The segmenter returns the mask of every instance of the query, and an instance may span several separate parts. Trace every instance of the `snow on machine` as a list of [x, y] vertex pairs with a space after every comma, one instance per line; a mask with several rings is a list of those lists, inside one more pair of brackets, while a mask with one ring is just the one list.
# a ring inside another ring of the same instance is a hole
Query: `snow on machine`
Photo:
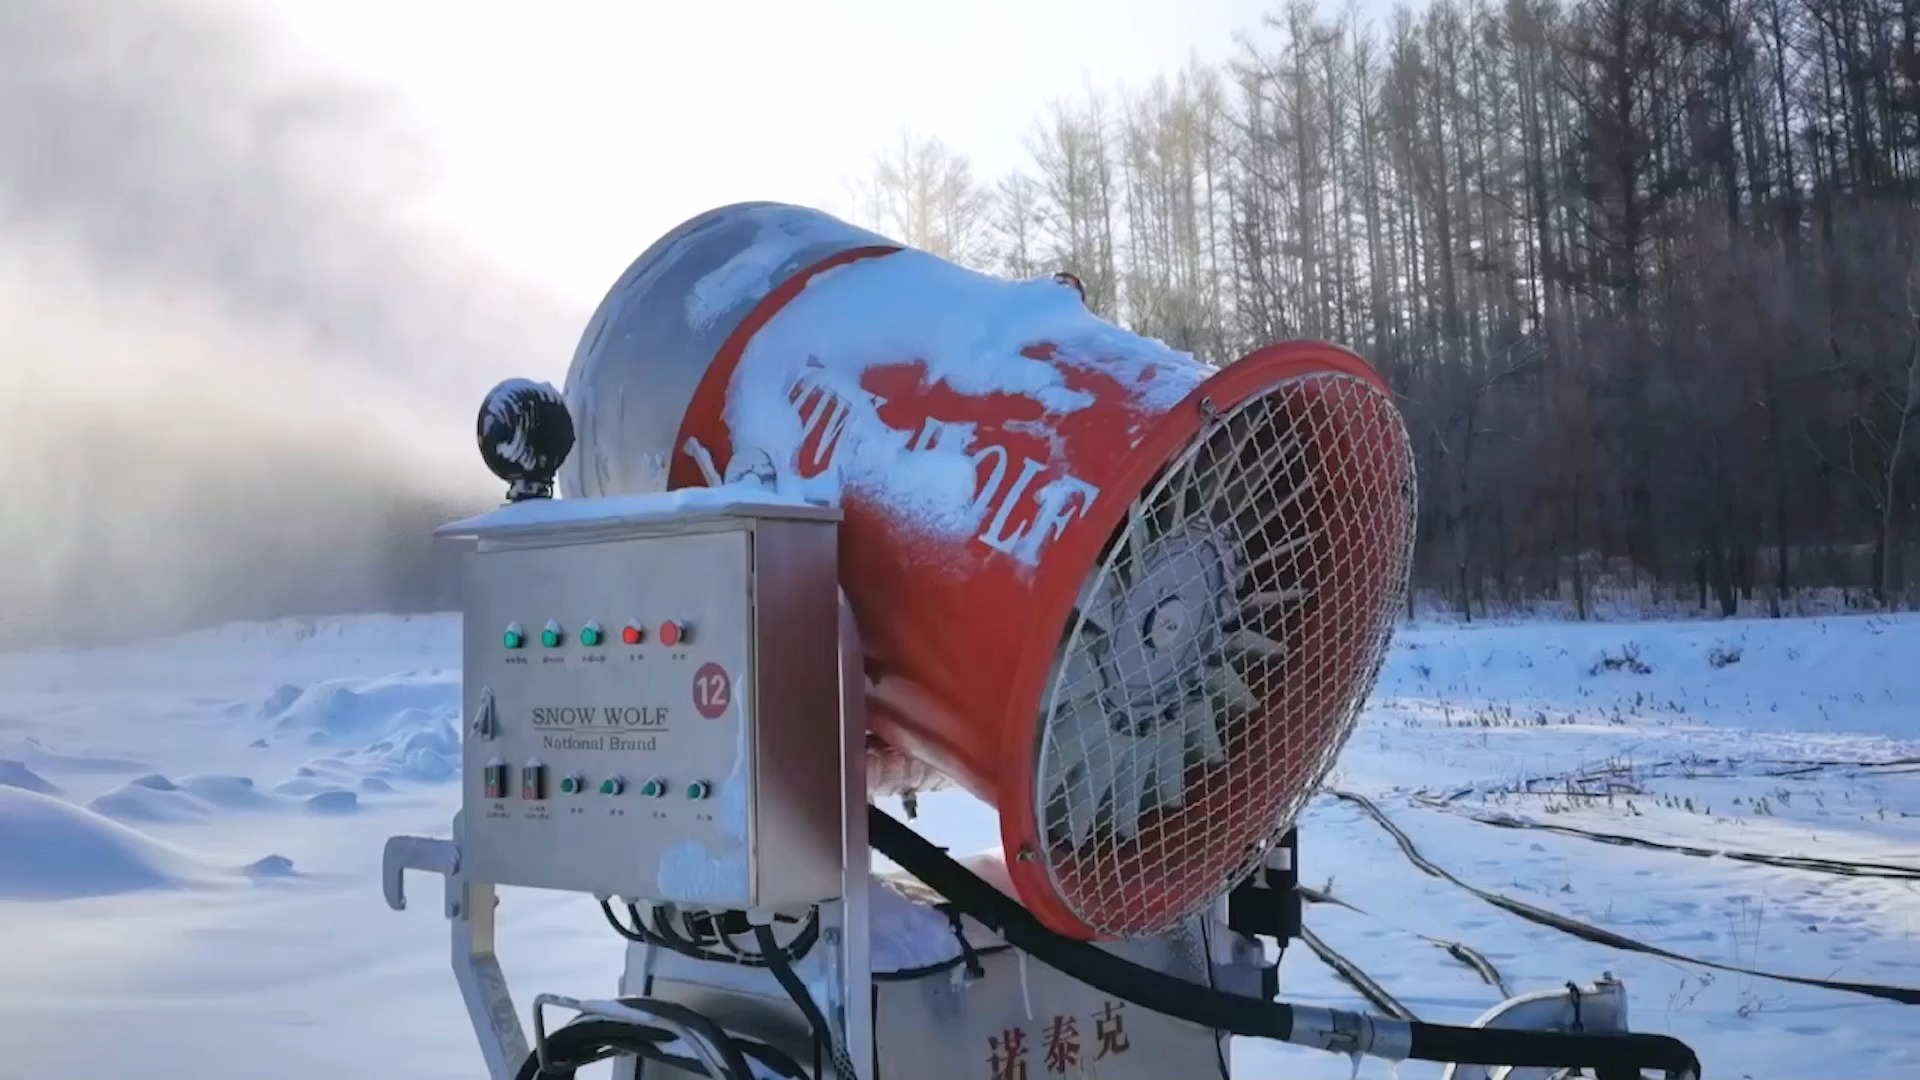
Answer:
[[[1266, 1038], [1351, 1056], [1447, 1062], [1451, 1078], [1698, 1076], [1697, 1059], [1676, 1040], [1626, 1031], [1624, 988], [1612, 980], [1513, 998], [1468, 1028], [1276, 1002], [1279, 950], [1302, 933], [1293, 822], [1351, 733], [1405, 601], [1415, 518], [1415, 465], [1390, 392], [1363, 359], [1326, 343], [1277, 343], [1218, 370], [1095, 317], [1068, 277], [1014, 283], [980, 275], [805, 208], [747, 203], [696, 217], [654, 244], [615, 284], [586, 329], [561, 392], [517, 379], [495, 388], [478, 416], [482, 458], [510, 486], [506, 506], [440, 530], [463, 549], [463, 801], [449, 840], [395, 836], [386, 849], [385, 892], [398, 909], [406, 869], [444, 874], [454, 970], [492, 1080], [558, 1078], [610, 1058], [617, 1077], [848, 1080], [1227, 1077], [1230, 1036]], [[618, 988], [533, 997], [531, 1042], [494, 950], [499, 885], [591, 893], [627, 950]], [[960, 786], [997, 812], [999, 849], [955, 857], [875, 803]]]

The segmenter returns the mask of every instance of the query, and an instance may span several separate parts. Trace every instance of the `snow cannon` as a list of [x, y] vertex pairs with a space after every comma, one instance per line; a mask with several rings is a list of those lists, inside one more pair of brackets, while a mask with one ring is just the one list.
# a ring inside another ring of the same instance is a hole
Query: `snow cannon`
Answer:
[[[1507, 998], [1466, 1028], [1423, 1021], [1303, 924], [1295, 815], [1349, 735], [1405, 595], [1415, 491], [1407, 440], [1381, 379], [1352, 353], [1315, 342], [1273, 345], [1218, 370], [1093, 316], [1070, 275], [1029, 282], [996, 281], [804, 209], [758, 203], [718, 210], [679, 227], [629, 268], [587, 328], [564, 386], [508, 379], [482, 402], [474, 431], [482, 462], [507, 485], [504, 505], [436, 530], [459, 551], [461, 593], [461, 802], [448, 837], [390, 836], [382, 860], [386, 903], [403, 911], [408, 871], [441, 876], [452, 971], [490, 1080], [564, 1080], [609, 1061], [612, 1080], [966, 1080], [970, 1077], [1230, 1080], [1236, 1035], [1346, 1055], [1448, 1063], [1442, 1080], [1591, 1075], [1699, 1078], [1698, 1058], [1676, 1039], [1627, 1031], [1625, 988], [1612, 978]], [[626, 960], [612, 995], [535, 993], [525, 1027], [495, 933], [516, 902], [500, 886], [590, 896]], [[946, 778], [997, 808], [1004, 850], [951, 855], [874, 800]], [[1376, 1006], [1368, 1013], [1281, 1002], [1279, 956], [1295, 937]]]
[[1317, 341], [1273, 344], [1219, 369], [1097, 317], [1070, 276], [1010, 282], [972, 271], [811, 210], [765, 203], [729, 206], [685, 222], [644, 252], [612, 287], [584, 332], [563, 388], [580, 441], [558, 477], [566, 498], [619, 496], [747, 482], [840, 508], [839, 576], [863, 645], [869, 732], [886, 748], [870, 782], [911, 770], [893, 753], [951, 780], [997, 808], [1011, 889], [1050, 930], [1079, 940], [1136, 938], [1165, 931], [1217, 901], [1263, 863], [1347, 740], [1377, 674], [1406, 593], [1415, 520], [1415, 469], [1404, 427], [1383, 379], [1355, 353]]

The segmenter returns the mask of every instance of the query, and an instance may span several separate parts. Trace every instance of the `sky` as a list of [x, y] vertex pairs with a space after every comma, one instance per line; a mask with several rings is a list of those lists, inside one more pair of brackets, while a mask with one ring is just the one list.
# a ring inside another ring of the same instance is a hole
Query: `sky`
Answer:
[[844, 197], [844, 182], [905, 126], [965, 150], [986, 179], [1021, 164], [1035, 118], [1050, 100], [1072, 97], [1088, 86], [1140, 85], [1189, 61], [1222, 59], [1235, 51], [1234, 37], [1278, 5], [1260, 0], [849, 0], [674, 0], [668, 3], [576, 0], [470, 3], [445, 0], [270, 0], [304, 49], [399, 93], [430, 134], [444, 164], [424, 211], [568, 297], [591, 305], [633, 257], [673, 225], [708, 208], [757, 197], [827, 206]]
[[693, 215], [736, 201], [773, 198], [832, 209], [906, 126], [965, 151], [989, 180], [1024, 162], [1024, 144], [1049, 101], [1129, 85], [1235, 52], [1235, 32], [1258, 24], [1263, 0], [973, 0], [945, 5], [889, 0], [601, 2], [578, 0], [0, 0], [0, 243], [0, 434], [30, 451], [13, 500], [35, 512], [0, 515], [0, 634], [99, 640], [120, 628], [165, 629], [242, 616], [436, 603], [429, 525], [499, 494], [471, 456], [473, 408], [496, 379], [514, 375], [561, 381], [588, 317], [626, 266], [662, 234]]

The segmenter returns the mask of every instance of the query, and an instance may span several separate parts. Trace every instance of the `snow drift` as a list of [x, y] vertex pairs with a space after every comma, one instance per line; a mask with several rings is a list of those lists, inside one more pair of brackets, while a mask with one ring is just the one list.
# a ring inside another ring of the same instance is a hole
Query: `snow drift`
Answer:
[[288, 876], [293, 872], [290, 860], [271, 855], [237, 871], [224, 869], [89, 810], [50, 796], [16, 787], [0, 786], [0, 831], [7, 839], [0, 847], [0, 899], [44, 901], [213, 885], [240, 876]]

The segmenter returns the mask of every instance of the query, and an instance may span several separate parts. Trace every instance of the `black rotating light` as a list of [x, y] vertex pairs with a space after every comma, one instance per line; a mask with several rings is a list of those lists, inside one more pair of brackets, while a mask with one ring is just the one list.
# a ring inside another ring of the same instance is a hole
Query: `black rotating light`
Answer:
[[553, 497], [555, 476], [574, 446], [576, 432], [563, 396], [551, 384], [509, 378], [488, 392], [477, 417], [476, 439], [483, 460], [490, 471], [510, 484], [506, 497], [510, 502]]

